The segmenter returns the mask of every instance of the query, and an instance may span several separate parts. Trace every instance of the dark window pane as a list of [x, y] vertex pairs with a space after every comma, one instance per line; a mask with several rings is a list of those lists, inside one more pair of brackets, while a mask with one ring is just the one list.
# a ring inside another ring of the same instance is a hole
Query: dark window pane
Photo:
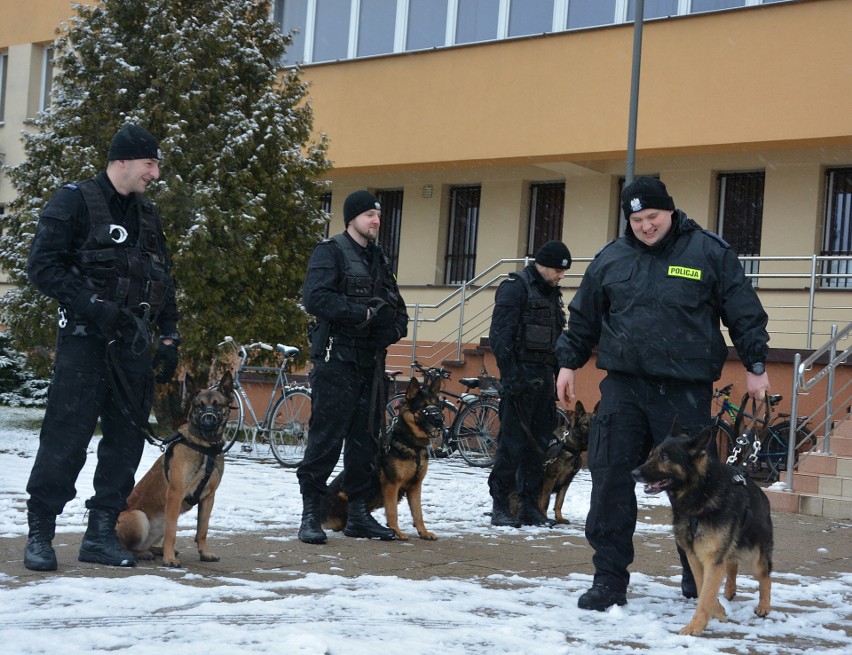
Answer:
[[[644, 18], [646, 19], [678, 15], [678, 0], [645, 0], [644, 7]], [[635, 20], [636, 12], [636, 0], [629, 0], [627, 20], [631, 21]]]
[[360, 11], [360, 18], [358, 28], [358, 39], [357, 56], [363, 56], [381, 54], [393, 52], [397, 1], [393, 0], [361, 0]]
[[692, 3], [690, 13], [698, 13], [717, 10], [740, 7], [745, 6], [745, 0], [692, 0]]
[[765, 175], [762, 171], [751, 173], [719, 174], [719, 213], [718, 222], [720, 234], [739, 255], [760, 256], [763, 204]]
[[476, 42], [496, 39], [498, 22], [499, 0], [459, 0], [457, 14], [456, 43]]
[[529, 235], [527, 251], [527, 256], [533, 256], [544, 243], [551, 240], [562, 240], [565, 191], [565, 184], [561, 183], [531, 184], [529, 227]]
[[347, 59], [350, 19], [350, 0], [316, 0], [316, 15], [314, 35], [313, 62]]
[[406, 50], [426, 49], [445, 45], [446, 37], [447, 6], [445, 0], [410, 0], [409, 8]]
[[615, 0], [571, 0], [568, 7], [568, 29], [590, 27], [612, 24], [615, 22]]
[[390, 261], [394, 276], [398, 272], [400, 236], [403, 202], [403, 189], [381, 190], [376, 192], [376, 196], [381, 205], [381, 220], [378, 241]]
[[[826, 171], [826, 202], [825, 231], [821, 255], [832, 257], [852, 255], [852, 168], [843, 168]], [[852, 260], [831, 260], [823, 263], [821, 272], [825, 275], [852, 275]], [[821, 280], [822, 287], [852, 288], [852, 277], [830, 277]]]
[[476, 249], [481, 188], [477, 186], [466, 186], [464, 187], [452, 187], [450, 195], [450, 220], [448, 236], [445, 276], [445, 284], [460, 284], [473, 278], [475, 270]]
[[290, 66], [305, 61], [305, 50], [307, 15], [307, 0], [276, 0], [275, 7], [275, 18], [281, 26], [282, 32], [286, 34], [294, 30], [292, 36], [293, 42], [285, 54], [284, 63]]
[[516, 0], [510, 3], [509, 22], [509, 36], [519, 36], [533, 34], [539, 34], [552, 31], [554, 5], [553, 0], [525, 0], [521, 2]]

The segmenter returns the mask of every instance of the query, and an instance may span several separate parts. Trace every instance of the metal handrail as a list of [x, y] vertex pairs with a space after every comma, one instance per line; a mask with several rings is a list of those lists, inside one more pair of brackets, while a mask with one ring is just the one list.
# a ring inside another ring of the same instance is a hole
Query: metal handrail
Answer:
[[[852, 330], [852, 321], [839, 331], [836, 325], [832, 325], [832, 337], [803, 361], [800, 353], [795, 353], [791, 399], [790, 430], [791, 437], [788, 441], [786, 491], [793, 491], [794, 483], [793, 469], [796, 463], [796, 451], [801, 444], [797, 443], [796, 433], [799, 425], [798, 406], [799, 395], [810, 393], [820, 381], [826, 380], [826, 400], [816, 412], [824, 411], [824, 417], [815, 424], [811, 422], [809, 435], [824, 434], [819, 452], [826, 454], [830, 453], [830, 442], [834, 427], [834, 407], [839, 406], [843, 407], [852, 400], [852, 392], [848, 384], [839, 389], [835, 385], [835, 372], [837, 367], [845, 363], [852, 353], [852, 345], [847, 346], [842, 352], [838, 353], [838, 345], [843, 341], [848, 339]], [[827, 355], [828, 360], [825, 366], [817, 373], [808, 379], [806, 374], [818, 360]], [[800, 463], [811, 453], [802, 454]]]
[[[522, 267], [530, 263], [531, 257], [519, 258], [506, 258], [498, 260], [469, 280], [452, 290], [443, 298], [434, 303], [411, 303], [407, 305], [413, 326], [410, 332], [412, 338], [410, 354], [406, 357], [411, 368], [418, 352], [437, 350], [435, 356], [453, 351], [457, 360], [461, 359], [466, 335], [470, 334], [471, 330], [486, 326], [490, 317], [481, 321], [478, 315], [472, 319], [467, 314], [467, 307], [471, 300], [490, 289], [507, 276], [507, 273], [493, 273], [505, 266]], [[750, 272], [745, 274], [757, 284], [761, 280], [798, 279], [803, 280], [808, 290], [808, 305], [779, 305], [775, 307], [764, 306], [768, 309], [784, 310], [788, 309], [807, 310], [806, 327], [802, 332], [790, 331], [777, 333], [800, 334], [805, 336], [806, 348], [810, 349], [816, 335], [815, 325], [825, 321], [818, 321], [816, 317], [816, 295], [818, 291], [835, 291], [819, 285], [826, 279], [844, 281], [852, 279], [852, 273], [822, 273], [827, 264], [834, 264], [833, 268], [852, 270], [852, 255], [811, 255], [807, 256], [740, 256], [741, 262], [786, 262], [792, 265], [807, 264], [807, 272], [797, 273], [784, 272], [780, 273]], [[418, 326], [423, 323], [436, 323], [453, 316], [454, 312], [458, 312], [458, 319], [455, 323], [455, 327], [430, 344], [419, 343]], [[565, 279], [578, 285], [587, 264], [592, 261], [594, 257], [576, 257], [574, 270], [566, 272]], [[799, 320], [773, 316], [774, 324]], [[852, 311], [852, 307], [837, 306], [819, 309], [846, 310]], [[427, 316], [424, 311], [439, 310], [436, 314]], [[852, 282], [847, 288], [852, 291]]]

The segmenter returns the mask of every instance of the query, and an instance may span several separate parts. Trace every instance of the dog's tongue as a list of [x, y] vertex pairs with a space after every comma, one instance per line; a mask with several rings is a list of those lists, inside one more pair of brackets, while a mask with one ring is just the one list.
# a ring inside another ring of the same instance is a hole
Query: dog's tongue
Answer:
[[651, 495], [657, 494], [663, 491], [667, 487], [668, 480], [658, 482], [654, 483], [649, 483], [644, 486], [644, 493]]

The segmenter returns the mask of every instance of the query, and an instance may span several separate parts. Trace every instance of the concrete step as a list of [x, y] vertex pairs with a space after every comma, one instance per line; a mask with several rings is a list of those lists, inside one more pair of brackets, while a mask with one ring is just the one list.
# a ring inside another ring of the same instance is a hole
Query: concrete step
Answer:
[[769, 500], [772, 510], [778, 512], [789, 512], [835, 519], [852, 520], [852, 498], [827, 495], [803, 493], [797, 491], [789, 492], [783, 489], [771, 489], [764, 489]]

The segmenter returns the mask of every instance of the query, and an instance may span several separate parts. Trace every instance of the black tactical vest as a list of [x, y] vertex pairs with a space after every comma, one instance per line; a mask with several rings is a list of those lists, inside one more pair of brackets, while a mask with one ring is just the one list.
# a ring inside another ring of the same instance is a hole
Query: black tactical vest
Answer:
[[131, 243], [128, 232], [123, 226], [114, 224], [105, 197], [95, 181], [91, 179], [77, 184], [85, 200], [90, 218], [90, 231], [78, 254], [80, 267], [101, 298], [115, 302], [121, 306], [136, 309], [148, 304], [152, 315], [161, 309], [165, 298], [168, 275], [166, 262], [164, 258], [165, 246], [160, 243], [158, 226], [153, 207], [140, 194], [135, 194], [138, 220], [138, 235], [135, 243]]
[[536, 363], [555, 363], [555, 344], [566, 323], [560, 292], [545, 295], [537, 285], [531, 283], [527, 270], [509, 274], [523, 283], [526, 290], [526, 300], [515, 338], [515, 354], [518, 361]]
[[[343, 233], [334, 236], [330, 239], [339, 249], [343, 256], [344, 274], [341, 291], [350, 301], [365, 306], [365, 318], [367, 304], [374, 296], [384, 300], [396, 310], [401, 300], [400, 296], [395, 290], [390, 271], [389, 264], [379, 248], [373, 248], [373, 271], [369, 270], [361, 256], [360, 249]], [[370, 326], [358, 327], [346, 325], [334, 325], [331, 334], [340, 335], [356, 340], [365, 339], [370, 335]]]

